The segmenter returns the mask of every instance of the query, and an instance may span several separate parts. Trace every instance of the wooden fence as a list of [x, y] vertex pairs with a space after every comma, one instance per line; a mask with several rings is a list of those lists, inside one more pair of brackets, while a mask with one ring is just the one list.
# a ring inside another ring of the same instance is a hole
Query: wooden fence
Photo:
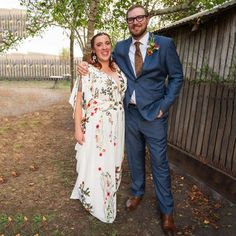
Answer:
[[[50, 79], [56, 76], [61, 76], [67, 78], [70, 73], [70, 67], [69, 62], [68, 60], [52, 59], [39, 59], [35, 58], [31, 59], [23, 59], [25, 58], [18, 59], [14, 59], [0, 58], [0, 79], [19, 80], [25, 80], [38, 79], [36, 80]], [[75, 61], [75, 66], [78, 62], [79, 61]]]
[[183, 88], [178, 99], [170, 111], [169, 122], [168, 136], [170, 159], [177, 165], [189, 173], [198, 177], [218, 191], [223, 193], [230, 199], [236, 201], [236, 188], [232, 189], [227, 186], [236, 186], [236, 10], [236, 4], [234, 0], [209, 11], [197, 14], [182, 20], [158, 31], [157, 34], [173, 37], [183, 66], [185, 79]]
[[236, 86], [228, 84], [228, 85], [223, 84], [195, 83], [186, 80], [181, 93], [179, 99], [170, 111], [168, 137], [169, 143], [174, 145], [183, 150], [191, 154], [197, 159], [205, 164], [211, 165], [223, 170], [232, 176], [236, 176], [236, 111]]

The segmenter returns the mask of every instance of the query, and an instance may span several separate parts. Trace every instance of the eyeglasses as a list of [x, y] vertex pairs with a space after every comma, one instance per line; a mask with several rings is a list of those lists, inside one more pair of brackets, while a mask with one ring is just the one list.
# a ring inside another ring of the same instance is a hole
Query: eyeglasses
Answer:
[[126, 20], [128, 24], [130, 24], [134, 23], [135, 19], [137, 22], [141, 22], [145, 19], [144, 18], [148, 16], [149, 15], [139, 15], [135, 17], [127, 17]]

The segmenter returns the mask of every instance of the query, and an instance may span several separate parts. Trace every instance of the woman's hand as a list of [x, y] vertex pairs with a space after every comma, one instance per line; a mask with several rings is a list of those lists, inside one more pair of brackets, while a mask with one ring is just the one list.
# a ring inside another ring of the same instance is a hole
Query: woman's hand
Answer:
[[84, 76], [88, 74], [88, 63], [84, 61], [82, 61], [82, 62], [78, 64], [77, 69], [78, 74]]
[[77, 142], [81, 145], [83, 145], [83, 144], [85, 141], [84, 135], [83, 131], [81, 127], [80, 127], [76, 129], [75, 132], [75, 138]]

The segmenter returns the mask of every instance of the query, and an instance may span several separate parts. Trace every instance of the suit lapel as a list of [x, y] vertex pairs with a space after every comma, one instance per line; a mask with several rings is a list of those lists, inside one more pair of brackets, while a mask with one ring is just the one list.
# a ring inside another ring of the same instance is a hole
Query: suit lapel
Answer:
[[[147, 68], [149, 64], [150, 64], [153, 59], [153, 55], [148, 55], [146, 51], [146, 54], [143, 66], [143, 70], [142, 71], [146, 69], [144, 68]], [[148, 44], [149, 42], [151, 38], [151, 37], [155, 37], [155, 41], [156, 43], [156, 38], [154, 34], [153, 33], [149, 33], [149, 37]], [[153, 52], [156, 53], [158, 52]]]
[[132, 38], [130, 37], [126, 42], [125, 46], [124, 44], [124, 48], [126, 63], [128, 72], [133, 76], [130, 77], [135, 78], [136, 76], [133, 70], [129, 56], [129, 52], [130, 46], [132, 42]]
[[[159, 51], [156, 51], [152, 54], [154, 55], [149, 55], [146, 53], [145, 59], [143, 65], [142, 72], [138, 77], [138, 78], [142, 75], [144, 71], [148, 70], [148, 68], [151, 62], [152, 64], [153, 60], [158, 60], [157, 56], [158, 58], [159, 56]], [[149, 33], [149, 37], [148, 42], [149, 43], [151, 37], [154, 37], [155, 42], [158, 43], [158, 37], [153, 34], [154, 33]]]

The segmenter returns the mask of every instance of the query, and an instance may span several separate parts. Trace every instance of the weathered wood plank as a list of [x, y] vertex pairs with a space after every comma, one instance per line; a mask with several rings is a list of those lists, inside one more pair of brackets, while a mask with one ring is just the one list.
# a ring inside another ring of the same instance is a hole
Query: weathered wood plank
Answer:
[[214, 152], [216, 141], [217, 131], [219, 124], [220, 115], [221, 107], [221, 99], [223, 91], [223, 87], [218, 85], [217, 86], [217, 90], [214, 105], [214, 118], [212, 121], [210, 133], [209, 145], [207, 155], [208, 155], [208, 159], [210, 159], [215, 163], [217, 164], [216, 160], [214, 160]]
[[195, 38], [193, 34], [190, 34], [189, 37], [189, 44], [190, 44], [189, 48], [188, 59], [186, 65], [187, 67], [186, 68], [185, 79], [190, 80], [191, 74], [191, 70], [192, 66], [193, 56], [194, 42]]
[[180, 107], [179, 107], [181, 119], [179, 120], [179, 124], [177, 124], [178, 128], [178, 129], [177, 146], [182, 147], [182, 140], [183, 128], [184, 124], [186, 121], [186, 103], [188, 98], [187, 93], [188, 95], [188, 82], [187, 80], [182, 89], [182, 99], [179, 100], [180, 104]]
[[199, 52], [200, 38], [200, 34], [196, 34], [195, 37], [194, 46], [193, 55], [192, 64], [191, 71], [190, 80], [194, 80], [196, 79], [197, 71], [198, 58]]
[[[191, 145], [191, 153], [195, 153], [196, 155], [196, 147], [198, 140], [198, 136], [199, 132], [200, 124], [202, 113], [203, 98], [204, 92], [204, 84], [200, 84], [199, 86], [199, 90], [197, 100], [196, 108], [195, 113], [196, 113], [195, 118], [193, 129], [193, 135]], [[198, 155], [197, 158], [199, 158]]]
[[221, 42], [225, 42], [224, 35], [224, 29], [220, 23], [221, 23], [221, 19], [220, 21], [217, 17], [217, 22], [215, 22], [215, 28], [217, 24], [218, 32], [218, 33], [216, 37], [216, 49], [215, 53], [214, 62], [213, 71], [215, 72], [213, 78], [211, 79], [217, 80], [221, 80], [220, 76], [219, 78], [219, 74], [221, 58], [222, 47], [224, 43]]
[[209, 94], [207, 112], [206, 123], [204, 133], [202, 151], [202, 156], [207, 158], [208, 162], [211, 162], [211, 160], [209, 156], [207, 155], [209, 146], [210, 135], [211, 131], [211, 127], [213, 120], [214, 118], [215, 120], [214, 110], [215, 100], [217, 88], [217, 85], [215, 84], [208, 84], [210, 85], [210, 89]]
[[223, 157], [226, 157], [225, 162], [225, 166], [227, 171], [232, 171], [231, 160], [232, 157], [233, 155], [229, 153], [232, 152], [232, 144], [230, 148], [230, 139], [231, 141], [234, 137], [232, 136], [236, 136], [236, 131], [234, 127], [235, 127], [236, 121], [233, 120], [234, 105], [234, 98], [236, 91], [236, 87], [230, 86], [228, 87], [229, 93], [227, 101], [227, 108], [226, 121], [226, 125], [224, 131], [224, 137], [222, 141], [222, 145], [221, 154]]
[[222, 168], [226, 168], [225, 167], [226, 156], [223, 156], [221, 152], [222, 144], [222, 140], [226, 138], [225, 136], [224, 138], [224, 133], [226, 122], [227, 110], [227, 106], [228, 90], [227, 86], [221, 85], [223, 91], [220, 103], [220, 115], [219, 124], [218, 126], [216, 140], [214, 154], [214, 162], [219, 164]]
[[[205, 65], [207, 66], [209, 70], [213, 70], [215, 62], [215, 57], [217, 44], [218, 30], [218, 24], [217, 24], [215, 25], [214, 26], [212, 31], [211, 40], [211, 45], [210, 50], [209, 63]], [[212, 79], [211, 76], [209, 77], [210, 81]]]
[[191, 147], [192, 143], [193, 133], [195, 122], [196, 112], [197, 100], [199, 88], [199, 84], [194, 84], [193, 87], [193, 97], [191, 107], [191, 114], [190, 118], [188, 131], [187, 135], [186, 150], [190, 152], [191, 152]]
[[[231, 16], [231, 20], [230, 20], [232, 25], [231, 26], [229, 38], [228, 54], [227, 55], [225, 71], [224, 73], [225, 73], [224, 77], [227, 78], [229, 77], [230, 71], [232, 67], [233, 64], [236, 63], [235, 53], [236, 51], [235, 46], [236, 48], [236, 14], [233, 14], [229, 16]], [[236, 78], [231, 78], [229, 79], [236, 80]]]
[[227, 62], [227, 58], [229, 46], [231, 30], [232, 30], [231, 25], [232, 27], [231, 17], [227, 16], [222, 19], [220, 26], [223, 32], [222, 32], [224, 39], [224, 43], [222, 45], [222, 49], [220, 59], [220, 65], [219, 74], [222, 79], [226, 79], [225, 74], [225, 69], [227, 65], [226, 62]]
[[193, 95], [194, 93], [193, 94], [194, 85], [189, 81], [187, 81], [185, 86], [187, 86], [186, 103], [185, 118], [184, 127], [183, 125], [183, 130], [182, 145], [181, 145], [184, 150], [186, 149], [186, 144], [188, 137], [188, 133], [190, 120], [192, 115], [191, 111]]
[[[179, 101], [178, 99], [176, 114], [175, 125], [174, 138], [173, 142], [177, 145], [178, 145], [178, 139], [179, 125], [182, 119], [181, 112], [182, 103], [182, 99], [180, 99]], [[180, 45], [181, 44], [179, 55], [180, 53], [180, 58], [184, 59], [183, 58], [185, 43], [186, 42], [182, 39], [184, 38], [182, 33], [181, 31], [177, 33], [180, 34], [180, 37], [178, 37], [180, 41]], [[181, 92], [182, 94], [182, 91]]]
[[199, 130], [198, 139], [196, 149], [196, 155], [199, 156], [200, 156], [205, 159], [207, 157], [203, 155], [202, 151], [204, 136], [204, 134], [206, 131], [207, 116], [208, 110], [208, 105], [210, 93], [210, 89], [211, 85], [209, 84], [205, 84], [204, 87], [203, 101], [202, 106], [201, 116]]

